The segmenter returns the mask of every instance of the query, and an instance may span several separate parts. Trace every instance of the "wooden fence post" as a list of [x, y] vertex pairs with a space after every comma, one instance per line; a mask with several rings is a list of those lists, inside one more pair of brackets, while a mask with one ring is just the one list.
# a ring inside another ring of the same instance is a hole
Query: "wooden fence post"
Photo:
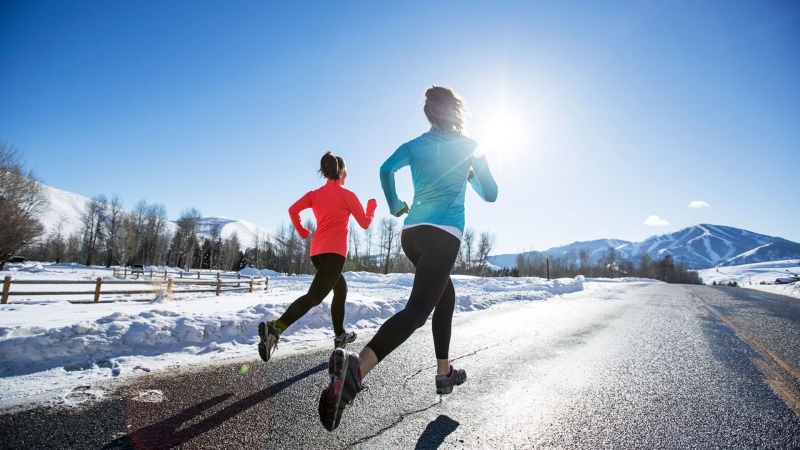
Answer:
[[198, 270], [197, 277], [198, 281], [200, 278], [200, 274], [201, 276], [200, 270]]
[[266, 291], [268, 286], [269, 278], [265, 278], [265, 285], [264, 290]]
[[172, 293], [173, 285], [173, 279], [171, 276], [168, 280], [167, 287], [167, 293], [168, 297], [171, 297]]
[[220, 296], [221, 290], [221, 279], [218, 278], [216, 286], [216, 296]]
[[7, 304], [10, 291], [10, 288], [12, 280], [12, 276], [10, 275], [6, 275], [4, 279], [3, 289], [2, 293], [2, 297], [0, 303], [3, 304]]
[[249, 291], [251, 294], [254, 290], [254, 278], [252, 277], [250, 277], [249, 290]]
[[102, 281], [102, 277], [98, 277], [97, 279], [94, 297], [94, 303], [99, 303]]

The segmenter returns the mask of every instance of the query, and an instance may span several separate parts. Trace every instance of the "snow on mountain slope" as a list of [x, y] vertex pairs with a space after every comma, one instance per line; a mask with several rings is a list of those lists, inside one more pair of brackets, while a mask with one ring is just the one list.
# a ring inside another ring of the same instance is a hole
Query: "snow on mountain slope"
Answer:
[[47, 201], [38, 218], [44, 227], [45, 231], [44, 236], [48, 236], [54, 233], [60, 233], [65, 237], [78, 232], [82, 229], [81, 215], [85, 213], [86, 204], [91, 200], [80, 195], [41, 184], [42, 190]]
[[[59, 232], [65, 237], [75, 234], [80, 234], [83, 229], [82, 216], [86, 211], [86, 205], [92, 200], [80, 195], [41, 184], [47, 203], [38, 217], [45, 230], [43, 237], [47, 237]], [[200, 230], [201, 234], [209, 236], [213, 221], [218, 221], [221, 227], [220, 237], [226, 239], [236, 232], [241, 248], [252, 248], [257, 240], [263, 242], [265, 238], [276, 239], [275, 233], [246, 221], [217, 217], [205, 217], [201, 219]], [[176, 222], [167, 222], [173, 233], [177, 227]]]
[[[683, 262], [691, 269], [702, 269], [720, 265], [725, 266], [796, 258], [800, 258], [800, 244], [782, 239], [727, 226], [704, 224], [697, 224], [675, 232], [651, 237], [641, 242], [635, 243], [610, 239], [574, 243], [567, 246], [557, 247], [541, 252], [527, 252], [526, 254], [542, 253], [557, 257], [567, 256], [573, 251], [585, 250], [589, 252], [591, 260], [597, 262], [610, 246], [614, 248], [619, 258], [637, 262], [643, 254], [648, 254], [651, 259], [663, 259], [668, 253], [677, 262]], [[516, 255], [489, 256], [488, 261], [496, 266], [503, 267], [516, 267]]]

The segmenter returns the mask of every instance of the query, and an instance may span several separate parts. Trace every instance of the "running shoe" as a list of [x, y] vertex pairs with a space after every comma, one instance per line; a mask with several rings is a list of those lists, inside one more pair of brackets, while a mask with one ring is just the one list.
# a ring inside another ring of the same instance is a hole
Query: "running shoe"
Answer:
[[272, 352], [277, 348], [277, 344], [280, 338], [281, 329], [276, 326], [274, 321], [262, 322], [258, 324], [258, 331], [260, 339], [258, 346], [259, 355], [263, 361], [267, 362], [270, 358]]
[[348, 343], [354, 342], [357, 336], [355, 332], [349, 332], [345, 331], [340, 335], [335, 337], [334, 340], [335, 348], [345, 348]]
[[465, 370], [461, 369], [454, 369], [452, 365], [450, 365], [450, 372], [446, 375], [436, 375], [435, 377], [437, 394], [442, 395], [451, 393], [454, 386], [461, 385], [466, 381], [467, 377]]
[[330, 384], [322, 391], [318, 410], [322, 424], [328, 431], [333, 431], [338, 427], [344, 409], [363, 388], [359, 365], [360, 361], [358, 353], [351, 352], [338, 348], [332, 352], [329, 361], [329, 368]]

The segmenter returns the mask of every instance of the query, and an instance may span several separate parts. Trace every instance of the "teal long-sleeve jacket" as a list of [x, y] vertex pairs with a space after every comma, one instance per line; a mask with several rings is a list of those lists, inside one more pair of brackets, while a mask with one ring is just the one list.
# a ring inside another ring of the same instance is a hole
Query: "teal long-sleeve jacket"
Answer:
[[398, 217], [405, 211], [406, 203], [398, 198], [394, 174], [403, 167], [410, 166], [414, 191], [414, 197], [404, 225], [412, 225], [426, 223], [456, 227], [463, 232], [465, 224], [465, 214], [464, 201], [467, 182], [471, 185], [478, 195], [485, 201], [493, 202], [497, 199], [498, 187], [493, 178], [485, 158], [477, 149], [478, 145], [476, 141], [456, 133], [443, 132], [434, 127], [430, 131], [400, 146], [383, 164], [380, 169], [380, 181], [391, 213]]

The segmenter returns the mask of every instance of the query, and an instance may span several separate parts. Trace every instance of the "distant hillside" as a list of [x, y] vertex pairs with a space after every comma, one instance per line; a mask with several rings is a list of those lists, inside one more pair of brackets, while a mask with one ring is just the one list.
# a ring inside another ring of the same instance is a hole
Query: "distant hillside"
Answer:
[[[669, 253], [675, 261], [683, 261], [690, 269], [703, 269], [721, 265], [724, 266], [800, 258], [800, 244], [777, 237], [768, 236], [732, 227], [706, 224], [692, 225], [676, 232], [652, 237], [638, 243], [612, 239], [578, 242], [565, 246], [557, 247], [540, 252], [527, 252], [526, 254], [548, 254], [552, 257], [575, 257], [580, 250], [584, 249], [588, 251], [593, 262], [597, 262], [609, 246], [614, 248], [619, 258], [637, 263], [645, 252], [653, 259], [661, 259]], [[489, 262], [500, 267], [516, 267], [516, 255], [497, 255], [488, 257]]]
[[[48, 205], [43, 210], [39, 217], [45, 229], [45, 236], [58, 231], [64, 236], [68, 236], [74, 233], [81, 233], [83, 229], [81, 216], [85, 213], [86, 206], [91, 200], [86, 197], [42, 184], [43, 189]], [[212, 223], [216, 220], [221, 224], [221, 236], [224, 240], [235, 232], [242, 248], [253, 248], [258, 235], [262, 241], [266, 235], [275, 240], [275, 233], [271, 231], [243, 220], [238, 220], [221, 217], [202, 217], [200, 225], [201, 235], [209, 236]], [[178, 228], [175, 222], [168, 222], [173, 232]]]

